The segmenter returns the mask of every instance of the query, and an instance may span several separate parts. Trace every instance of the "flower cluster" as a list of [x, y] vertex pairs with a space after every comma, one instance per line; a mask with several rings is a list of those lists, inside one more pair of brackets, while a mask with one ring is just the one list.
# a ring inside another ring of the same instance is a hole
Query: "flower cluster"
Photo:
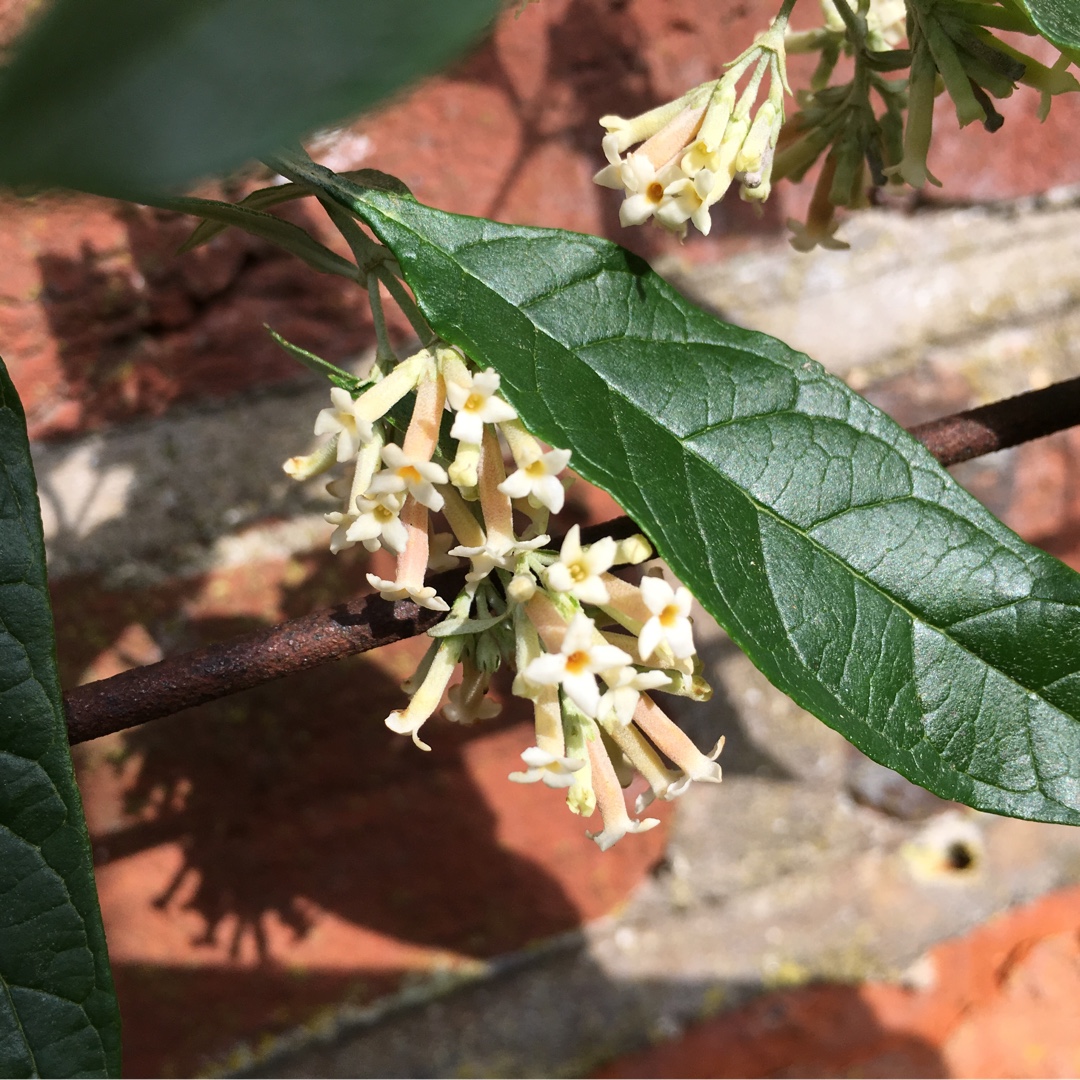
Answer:
[[[690, 223], [707, 235], [711, 227], [710, 208], [737, 182], [743, 199], [760, 202], [768, 198], [774, 179], [800, 180], [824, 156], [806, 222], [789, 221], [796, 250], [847, 247], [836, 236], [835, 208], [868, 206], [871, 187], [905, 183], [916, 188], [939, 183], [927, 167], [935, 100], [941, 85], [952, 99], [960, 127], [977, 120], [992, 132], [1004, 123], [992, 100], [1009, 96], [1020, 82], [1041, 91], [1040, 118], [1045, 118], [1053, 95], [1080, 89], [1080, 82], [1067, 70], [1077, 54], [1067, 51], [1049, 68], [996, 36], [997, 29], [1036, 36], [1040, 31], [1022, 5], [1009, 3], [940, 3], [936, 0], [821, 0], [823, 26], [787, 34], [786, 27], [793, 0], [784, 0], [780, 13], [754, 45], [731, 63], [723, 77], [696, 87], [677, 99], [632, 119], [604, 115], [603, 149], [609, 164], [594, 176], [596, 183], [625, 192], [619, 218], [625, 227], [651, 221], [684, 238]], [[820, 56], [808, 90], [796, 95], [801, 109], [784, 123], [785, 54], [818, 52]], [[851, 59], [849, 82], [830, 84], [842, 56]], [[770, 86], [764, 102], [757, 106], [760, 85], [767, 72]], [[746, 72], [752, 72], [742, 92], [736, 87]]]
[[[492, 370], [478, 371], [457, 349], [440, 344], [421, 350], [365, 383], [336, 385], [314, 431], [330, 439], [311, 455], [286, 461], [285, 471], [298, 479], [313, 476], [341, 462], [352, 474], [327, 486], [342, 505], [326, 518], [335, 527], [330, 543], [335, 552], [359, 543], [371, 552], [384, 547], [397, 558], [392, 580], [368, 574], [371, 585], [387, 600], [409, 599], [424, 607], [449, 614], [429, 632], [433, 640], [418, 670], [406, 683], [409, 703], [386, 718], [386, 725], [427, 750], [419, 731], [439, 708], [451, 722], [470, 723], [497, 715], [501, 706], [488, 694], [493, 674], [504, 663], [516, 672], [512, 691], [533, 703], [536, 743], [521, 755], [526, 768], [509, 779], [567, 789], [568, 806], [586, 817], [599, 808], [603, 827], [590, 835], [604, 850], [624, 835], [652, 828], [658, 820], [639, 816], [653, 798], [672, 799], [694, 780], [719, 781], [718, 746], [707, 756], [665, 715], [648, 693], [656, 689], [704, 700], [711, 694], [695, 658], [688, 591], [648, 574], [635, 586], [611, 572], [616, 566], [642, 563], [653, 553], [642, 535], [584, 543], [575, 525], [555, 551], [547, 532], [549, 516], [563, 508], [569, 451], [544, 448], [522, 425], [514, 409], [499, 393], [500, 377]], [[426, 570], [459, 565], [467, 560], [464, 586], [451, 604], [426, 582]], [[630, 814], [622, 792], [637, 772], [649, 785]], [[415, 397], [407, 421], [401, 414], [410, 394]], [[434, 516], [444, 518], [448, 532], [435, 531]]]
[[[736, 60], [722, 78], [696, 87], [676, 100], [632, 119], [606, 115], [600, 121], [607, 131], [602, 144], [609, 164], [594, 177], [596, 183], [625, 192], [619, 218], [624, 227], [652, 221], [684, 238], [689, 222], [705, 235], [711, 230], [710, 208], [737, 182], [743, 199], [762, 203], [770, 194], [773, 157], [784, 115], [783, 95], [787, 87], [784, 45], [786, 15], [782, 15]], [[763, 77], [769, 75], [769, 90], [765, 101], [754, 111]], [[749, 69], [754, 71], [740, 94], [738, 82]]]

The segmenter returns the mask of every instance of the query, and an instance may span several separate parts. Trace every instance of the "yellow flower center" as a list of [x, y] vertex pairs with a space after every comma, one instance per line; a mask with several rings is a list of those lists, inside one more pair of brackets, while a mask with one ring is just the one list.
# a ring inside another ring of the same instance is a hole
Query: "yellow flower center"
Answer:
[[654, 181], [647, 186], [646, 195], [649, 200], [655, 203], [658, 203], [663, 199], [664, 191], [663, 185], [656, 181]]
[[589, 663], [589, 655], [587, 651], [577, 650], [569, 655], [566, 660], [566, 670], [571, 674], [576, 676], [587, 670]]
[[404, 480], [408, 484], [418, 484], [422, 482], [422, 477], [418, 469], [412, 465], [401, 466], [398, 472], [399, 477]]
[[526, 466], [525, 470], [526, 474], [534, 478], [544, 477], [547, 473], [546, 467], [541, 459], [539, 459]]
[[483, 394], [476, 392], [470, 394], [464, 403], [463, 410], [469, 412], [478, 412], [484, 405], [486, 398]]
[[580, 562], [575, 562], [568, 565], [569, 574], [575, 582], [579, 583], [585, 580], [589, 576], [587, 568]]
[[671, 628], [675, 626], [680, 616], [679, 609], [677, 605], [673, 603], [666, 606], [661, 612], [658, 617], [660, 624], [666, 628]]
[[384, 505], [380, 504], [376, 506], [373, 512], [375, 517], [382, 522], [386, 522], [395, 517], [395, 513]]

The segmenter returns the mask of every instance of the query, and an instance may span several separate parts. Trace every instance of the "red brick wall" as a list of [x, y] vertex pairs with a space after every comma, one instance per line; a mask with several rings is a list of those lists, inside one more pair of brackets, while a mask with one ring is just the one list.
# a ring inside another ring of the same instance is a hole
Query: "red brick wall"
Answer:
[[[364, 303], [347, 284], [318, 275], [260, 242], [229, 233], [199, 252], [174, 256], [189, 221], [95, 199], [55, 195], [0, 204], [0, 348], [27, 407], [33, 437], [47, 438], [92, 430], [134, 417], [159, 415], [173, 404], [235, 394], [247, 387], [289, 379], [296, 369], [262, 333], [263, 321], [336, 361], [358, 351], [370, 338]], [[773, 9], [767, 2], [717, 4], [714, 0], [544, 0], [503, 16], [494, 33], [452, 71], [432, 79], [353, 127], [330, 155], [337, 167], [371, 166], [400, 175], [420, 199], [446, 209], [524, 223], [569, 228], [607, 235], [650, 257], [679, 250], [676, 242], [654, 230], [622, 230], [617, 221], [618, 196], [590, 183], [601, 162], [599, 115], [642, 111], [719, 72], [768, 21]], [[974, 125], [958, 133], [948, 102], [939, 100], [938, 139], [930, 164], [947, 186], [929, 197], [956, 200], [1009, 198], [1080, 180], [1080, 166], [1069, 142], [1080, 121], [1080, 96], [1057, 99], [1047, 124], [1037, 125], [1035, 92], [1022, 88], [1002, 106], [1006, 125], [992, 137]], [[719, 206], [711, 238], [693, 237], [681, 251], [692, 260], [712, 261], [739, 247], [781, 235], [786, 217], [801, 213], [808, 193], [780, 184], [762, 219], [736, 198]], [[17, 25], [21, 4], [0, 5], [0, 33]], [[817, 7], [805, 0], [794, 21], [812, 22]], [[294, 210], [295, 220], [313, 225], [320, 216], [313, 210]], [[791, 63], [796, 85], [808, 65], [802, 56]]]

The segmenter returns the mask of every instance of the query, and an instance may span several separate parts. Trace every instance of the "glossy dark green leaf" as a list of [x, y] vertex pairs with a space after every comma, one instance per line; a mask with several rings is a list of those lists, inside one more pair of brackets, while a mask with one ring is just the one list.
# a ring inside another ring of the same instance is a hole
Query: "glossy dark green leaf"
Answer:
[[0, 1077], [119, 1076], [119, 1020], [94, 882], [90, 848], [71, 763], [55, 661], [53, 626], [46, 584], [44, 542], [22, 407], [0, 360], [0, 587]]
[[454, 58], [483, 31], [501, 5], [499, 0], [187, 0], [57, 0], [20, 44], [0, 84], [0, 182], [67, 186], [113, 195], [181, 186], [203, 175], [222, 173], [316, 127], [353, 116]]
[[1080, 49], [1080, 2], [1076, 0], [1016, 0], [1017, 4], [1026, 11], [1037, 28], [1044, 36], [1059, 47], [1070, 50]]
[[775, 684], [874, 758], [942, 796], [1001, 814], [1080, 825], [1080, 575], [1023, 542], [952, 480], [922, 446], [818, 364], [768, 336], [724, 324], [693, 306], [633, 255], [600, 238], [450, 215], [385, 193], [357, 189], [320, 169], [294, 162], [296, 173], [348, 204], [395, 253], [420, 305], [438, 333], [502, 375], [504, 392], [531, 430], [551, 444], [573, 449], [573, 468], [615, 497], [642, 527], [682, 580]]
[[298, 226], [260, 210], [245, 205], [192, 197], [143, 195], [137, 201], [160, 208], [199, 217], [228, 226], [234, 226], [273, 243], [294, 254], [318, 271], [346, 277], [352, 280], [357, 280], [357, 266], [327, 248]]

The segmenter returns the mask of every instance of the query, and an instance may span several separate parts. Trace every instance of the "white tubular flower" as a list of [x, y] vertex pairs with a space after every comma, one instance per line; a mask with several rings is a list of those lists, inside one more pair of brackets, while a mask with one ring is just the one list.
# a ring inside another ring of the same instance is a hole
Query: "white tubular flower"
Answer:
[[553, 449], [541, 455], [531, 462], [511, 473], [498, 489], [513, 499], [527, 498], [533, 505], [543, 506], [552, 513], [559, 513], [564, 505], [565, 491], [559, 475], [567, 466], [572, 453], [567, 450]]
[[[542, 739], [538, 736], [537, 744], [561, 756], [565, 748], [563, 742], [562, 716], [556, 687], [542, 687], [529, 683], [523, 675], [533, 660], [543, 655], [540, 639], [533, 621], [520, 611], [514, 612], [515, 641], [514, 665], [516, 672], [511, 689], [512, 694], [533, 701], [535, 707], [539, 710], [539, 703], [543, 702], [543, 712], [537, 711], [538, 724], [542, 715], [546, 722], [545, 734], [559, 741], [555, 744], [549, 739]], [[536, 603], [536, 593], [527, 603]]]
[[669, 685], [667, 692], [684, 696], [695, 696], [695, 700], [708, 700], [708, 697], [698, 697], [687, 692], [690, 685], [697, 678], [703, 691], [708, 684], [699, 676], [695, 676], [695, 661], [693, 657], [679, 660], [675, 658], [666, 644], [661, 641], [647, 660], [642, 661], [637, 655], [639, 651], [638, 638], [640, 631], [640, 624], [635, 632], [626, 634], [606, 628], [602, 635], [608, 643], [619, 647], [635, 656], [634, 663], [653, 669], [663, 670], [673, 677], [673, 682]]
[[476, 490], [478, 483], [478, 467], [481, 455], [481, 448], [479, 443], [475, 444], [459, 442], [454, 460], [447, 470], [450, 481], [461, 491], [462, 495], [474, 502], [478, 497]]
[[594, 638], [596, 626], [591, 619], [579, 612], [567, 627], [560, 651], [547, 653], [531, 661], [523, 674], [526, 680], [540, 686], [561, 684], [566, 694], [585, 715], [591, 718], [596, 718], [601, 696], [596, 680], [596, 673], [627, 665], [632, 659], [622, 650], [607, 644], [597, 644]]
[[479, 581], [497, 567], [511, 570], [518, 554], [544, 546], [550, 541], [548, 537], [540, 536], [527, 540], [519, 540], [514, 535], [511, 500], [500, 488], [506, 479], [499, 440], [493, 429], [488, 429], [483, 435], [478, 492], [484, 523], [483, 543], [465, 545], [451, 550], [449, 554], [470, 558], [473, 566], [466, 580]]
[[324, 514], [324, 520], [335, 526], [329, 542], [329, 547], [332, 553], [336, 555], [340, 551], [352, 547], [356, 541], [348, 537], [348, 532], [356, 520], [357, 514], [336, 511]]
[[728, 76], [714, 85], [701, 125], [692, 140], [687, 145], [680, 161], [680, 167], [689, 177], [695, 177], [702, 169], [716, 174], [722, 165], [719, 149], [737, 100], [735, 82]]
[[622, 164], [621, 175], [627, 195], [620, 207], [619, 215], [621, 224], [625, 227], [643, 224], [658, 211], [665, 197], [665, 189], [684, 177], [682, 171], [676, 166], [664, 167], [658, 172], [649, 158], [639, 152], [628, 156]]
[[370, 573], [366, 575], [368, 581], [384, 600], [393, 601], [409, 598], [419, 606], [436, 611], [448, 611], [450, 606], [438, 596], [433, 586], [416, 586], [408, 583], [384, 579]]
[[461, 682], [451, 687], [448, 692], [448, 702], [443, 709], [444, 716], [450, 721], [466, 725], [497, 716], [502, 710], [502, 706], [487, 695], [492, 675], [479, 669], [467, 658], [463, 663], [463, 673]]
[[546, 575], [547, 585], [554, 591], [568, 593], [583, 603], [598, 605], [609, 603], [609, 593], [600, 575], [607, 572], [613, 564], [617, 553], [617, 543], [612, 537], [606, 537], [583, 550], [580, 541], [580, 526], [574, 525], [567, 533], [562, 546], [559, 560], [548, 568]]
[[692, 596], [684, 586], [674, 589], [662, 578], [644, 577], [640, 586], [642, 598], [651, 615], [642, 628], [638, 642], [639, 655], [642, 660], [648, 660], [661, 642], [665, 642], [676, 659], [687, 659], [695, 653], [692, 634], [692, 625], [688, 617], [691, 608]]
[[282, 467], [284, 472], [295, 480], [302, 481], [323, 473], [330, 468], [337, 459], [337, 450], [341, 435], [336, 435], [326, 443], [319, 447], [311, 454], [304, 456], [294, 456], [283, 463]]
[[667, 756], [684, 774], [694, 781], [720, 783], [722, 778], [721, 768], [715, 761], [723, 747], [724, 741], [722, 737], [708, 755], [701, 752], [688, 737], [655, 703], [646, 693], [640, 697], [633, 719], [635, 724], [659, 750]]
[[466, 575], [466, 580], [472, 582], [479, 581], [486, 577], [495, 569], [512, 569], [519, 554], [546, 546], [550, 541], [550, 536], [542, 535], [529, 540], [517, 540], [507, 543], [503, 537], [494, 542], [488, 542], [475, 546], [459, 546], [449, 549], [449, 555], [457, 557], [469, 558], [473, 568]]
[[346, 389], [335, 387], [330, 390], [332, 406], [321, 410], [316, 419], [314, 430], [315, 435], [337, 435], [337, 462], [344, 462], [353, 458], [358, 452], [361, 445], [372, 438], [373, 430], [372, 423], [357, 413], [357, 402]]
[[399, 446], [391, 443], [382, 448], [382, 458], [387, 467], [373, 476], [369, 489], [369, 495], [394, 494], [406, 492], [430, 510], [437, 511], [442, 509], [444, 501], [443, 496], [435, 490], [434, 484], [445, 484], [449, 481], [446, 472], [442, 467], [429, 460], [423, 460], [407, 456]]
[[452, 438], [468, 444], [480, 444], [482, 437], [484, 424], [505, 422], [517, 418], [516, 410], [497, 395], [500, 383], [500, 376], [490, 368], [483, 372], [469, 375], [468, 385], [448, 381], [446, 389], [448, 401], [457, 414], [450, 433]]
[[618, 161], [618, 156], [635, 144], [647, 140], [665, 128], [682, 113], [689, 101], [701, 96], [699, 87], [680, 98], [665, 104], [635, 118], [627, 119], [614, 115], [607, 115], [600, 118], [600, 123], [608, 133], [603, 140], [603, 147], [609, 160]]
[[385, 720], [386, 727], [397, 733], [410, 735], [418, 748], [430, 751], [430, 747], [419, 739], [418, 732], [423, 723], [435, 712], [460, 658], [463, 642], [462, 638], [450, 637], [441, 642], [434, 655], [421, 684], [404, 710], [394, 710]]
[[510, 773], [508, 778], [513, 782], [525, 784], [539, 781], [552, 788], [562, 789], [571, 787], [575, 780], [574, 773], [583, 768], [587, 763], [583, 760], [571, 757], [557, 757], [533, 745], [521, 754], [521, 758], [528, 767], [527, 771]]
[[601, 696], [598, 711], [598, 718], [614, 717], [623, 726], [630, 723], [637, 707], [641, 692], [659, 688], [670, 684], [671, 678], [662, 671], [653, 670], [638, 672], [633, 666], [626, 666], [601, 673], [609, 689]]
[[369, 573], [366, 578], [385, 600], [394, 601], [408, 597], [420, 606], [437, 611], [449, 611], [449, 605], [438, 596], [435, 589], [424, 584], [429, 552], [428, 511], [424, 505], [414, 500], [406, 500], [401, 512], [401, 523], [407, 534], [407, 542], [397, 557], [394, 580], [386, 580]]
[[636, 801], [635, 810], [639, 814], [657, 798], [670, 800], [681, 794], [689, 787], [691, 779], [680, 772], [669, 770], [656, 750], [639, 729], [632, 724], [625, 726], [608, 722], [604, 726], [605, 732], [630, 764], [649, 784], [649, 791], [641, 794]]
[[[602, 147], [609, 164], [594, 177], [596, 184], [625, 189], [627, 196], [619, 211], [623, 226], [641, 224], [653, 217], [657, 224], [685, 239], [688, 221], [706, 235], [712, 227], [708, 209], [722, 197], [738, 174], [744, 197], [762, 200], [768, 196], [772, 156], [783, 117], [783, 91], [787, 88], [784, 57], [784, 32], [788, 18], [783, 14], [744, 53], [729, 64], [727, 73], [720, 79], [697, 87], [672, 104], [630, 121], [606, 116], [600, 122], [609, 130]], [[736, 166], [737, 155], [752, 127], [748, 118], [767, 66], [769, 78], [768, 100], [742, 163]], [[750, 68], [755, 72], [740, 97], [736, 84]], [[643, 139], [641, 145], [623, 158], [618, 156]]]
[[456, 539], [452, 533], [441, 532], [432, 534], [430, 541], [427, 567], [436, 573], [456, 568], [459, 564], [459, 560], [455, 557], [449, 555], [449, 551], [456, 543]]
[[711, 229], [710, 205], [707, 201], [716, 183], [716, 174], [703, 168], [692, 179], [684, 176], [666, 187], [664, 193], [666, 197], [656, 212], [657, 222], [672, 232], [685, 231], [688, 219], [704, 235], [708, 235]]
[[779, 131], [780, 117], [777, 107], [770, 101], [766, 101], [757, 112], [746, 136], [742, 142], [734, 159], [733, 166], [736, 174], [755, 174], [757, 185], [762, 182], [764, 172], [771, 162], [775, 138]]
[[356, 403], [356, 415], [370, 421], [377, 420], [413, 389], [424, 376], [432, 371], [434, 358], [430, 350], [424, 348], [412, 356], [398, 363], [388, 375], [362, 394]]
[[630, 817], [615, 770], [600, 738], [596, 737], [586, 743], [592, 771], [593, 788], [603, 823], [603, 829], [599, 833], [586, 833], [604, 852], [628, 833], [644, 832], [657, 826], [660, 820], [651, 818], [635, 820]]
[[408, 538], [408, 533], [399, 516], [404, 500], [400, 495], [386, 494], [372, 498], [361, 497], [357, 501], [358, 514], [346, 533], [346, 539], [352, 542], [360, 541], [368, 551], [373, 552], [384, 546], [397, 555], [404, 551]]

